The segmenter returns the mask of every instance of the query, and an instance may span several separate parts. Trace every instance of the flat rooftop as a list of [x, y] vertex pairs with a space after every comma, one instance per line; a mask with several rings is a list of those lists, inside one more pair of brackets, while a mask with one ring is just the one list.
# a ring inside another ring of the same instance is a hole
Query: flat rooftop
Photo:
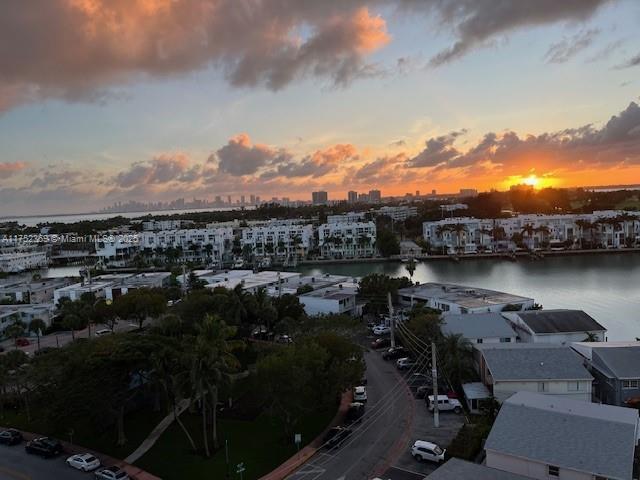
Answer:
[[355, 289], [349, 286], [341, 288], [338, 286], [332, 286], [325, 288], [319, 289], [299, 296], [301, 297], [312, 298], [321, 298], [331, 300], [341, 300], [351, 298], [353, 298], [357, 293]]
[[512, 294], [476, 287], [472, 287], [454, 284], [440, 283], [435, 283], [431, 282], [401, 289], [397, 292], [402, 296], [411, 296], [419, 300], [439, 299], [450, 303], [454, 303], [467, 308], [477, 308], [485, 306], [509, 304], [519, 304], [533, 301], [533, 299]]

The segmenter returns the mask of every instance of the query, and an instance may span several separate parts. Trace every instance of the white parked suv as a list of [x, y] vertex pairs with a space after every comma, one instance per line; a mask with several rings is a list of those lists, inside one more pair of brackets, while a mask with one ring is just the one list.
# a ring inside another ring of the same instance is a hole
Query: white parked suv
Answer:
[[86, 472], [95, 470], [101, 466], [100, 460], [91, 454], [87, 453], [77, 454], [67, 458], [66, 462], [68, 466], [81, 470]]
[[421, 440], [417, 440], [413, 445], [411, 449], [411, 453], [414, 458], [419, 461], [429, 461], [439, 463], [445, 461], [445, 450], [433, 443]]
[[366, 387], [364, 386], [358, 386], [354, 388], [353, 395], [353, 401], [356, 402], [366, 402], [367, 400], [367, 396]]
[[390, 327], [383, 325], [378, 325], [373, 328], [373, 331], [374, 335], [378, 336], [383, 335], [390, 333]]
[[[458, 400], [454, 398], [450, 398], [446, 395], [438, 395], [438, 407], [439, 411], [453, 411], [457, 414], [462, 413], [462, 406]], [[430, 411], [433, 411], [434, 407], [434, 402], [433, 404], [434, 396], [430, 394], [427, 398], [427, 406]]]

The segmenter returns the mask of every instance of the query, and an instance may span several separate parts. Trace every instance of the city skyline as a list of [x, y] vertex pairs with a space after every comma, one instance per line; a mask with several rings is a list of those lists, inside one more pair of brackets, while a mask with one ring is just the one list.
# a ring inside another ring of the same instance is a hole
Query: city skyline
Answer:
[[259, 3], [198, 0], [171, 2], [121, 2], [56, 0], [27, 16], [20, 2], [8, 6], [0, 22], [0, 41], [13, 47], [0, 53], [0, 145], [0, 216], [94, 212], [117, 202], [168, 202], [177, 198], [203, 198], [253, 196], [311, 200], [310, 191], [327, 190], [332, 198], [348, 199], [348, 191], [382, 190], [387, 197], [418, 191], [454, 193], [464, 188], [505, 190], [521, 182], [537, 188], [639, 183], [640, 175], [639, 39], [640, 5], [630, 0], [543, 1], [527, 6], [517, 2], [496, 13], [494, 2], [382, 0]]

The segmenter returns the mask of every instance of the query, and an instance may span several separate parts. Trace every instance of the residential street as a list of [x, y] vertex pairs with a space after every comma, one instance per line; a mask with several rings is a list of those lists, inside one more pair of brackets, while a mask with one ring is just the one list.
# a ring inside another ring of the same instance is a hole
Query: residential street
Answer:
[[437, 468], [436, 464], [416, 461], [410, 454], [410, 445], [417, 439], [432, 441], [444, 447], [454, 438], [464, 421], [464, 416], [448, 412], [440, 414], [440, 426], [437, 430], [433, 425], [433, 418], [426, 408], [424, 401], [415, 399], [395, 366], [395, 361], [384, 362], [379, 351], [366, 351], [368, 405], [363, 422], [353, 428], [354, 432], [341, 446], [333, 451], [322, 450], [287, 479], [292, 480], [368, 480], [377, 476], [386, 480], [420, 480]]
[[24, 444], [10, 447], [4, 446], [0, 446], [0, 480], [42, 480], [61, 479], [70, 480], [91, 478], [89, 474], [78, 471], [67, 466], [64, 462], [65, 456], [64, 454], [52, 459], [44, 459], [38, 456], [25, 454]]
[[395, 367], [394, 362], [384, 362], [378, 352], [365, 352], [367, 382], [368, 400], [367, 409], [362, 423], [356, 426], [352, 435], [336, 451], [324, 451], [317, 454], [295, 473], [287, 477], [292, 480], [351, 480], [370, 479], [373, 471], [383, 471], [401, 455], [409, 441], [407, 432], [411, 424], [415, 405], [412, 395], [402, 380]]

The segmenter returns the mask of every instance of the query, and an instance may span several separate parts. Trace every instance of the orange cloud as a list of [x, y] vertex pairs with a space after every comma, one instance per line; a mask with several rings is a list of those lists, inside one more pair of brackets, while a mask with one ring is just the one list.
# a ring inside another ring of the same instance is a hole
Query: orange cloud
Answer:
[[24, 162], [3, 162], [5, 163], [0, 162], [0, 178], [7, 178], [22, 170], [26, 168], [27, 164]]

